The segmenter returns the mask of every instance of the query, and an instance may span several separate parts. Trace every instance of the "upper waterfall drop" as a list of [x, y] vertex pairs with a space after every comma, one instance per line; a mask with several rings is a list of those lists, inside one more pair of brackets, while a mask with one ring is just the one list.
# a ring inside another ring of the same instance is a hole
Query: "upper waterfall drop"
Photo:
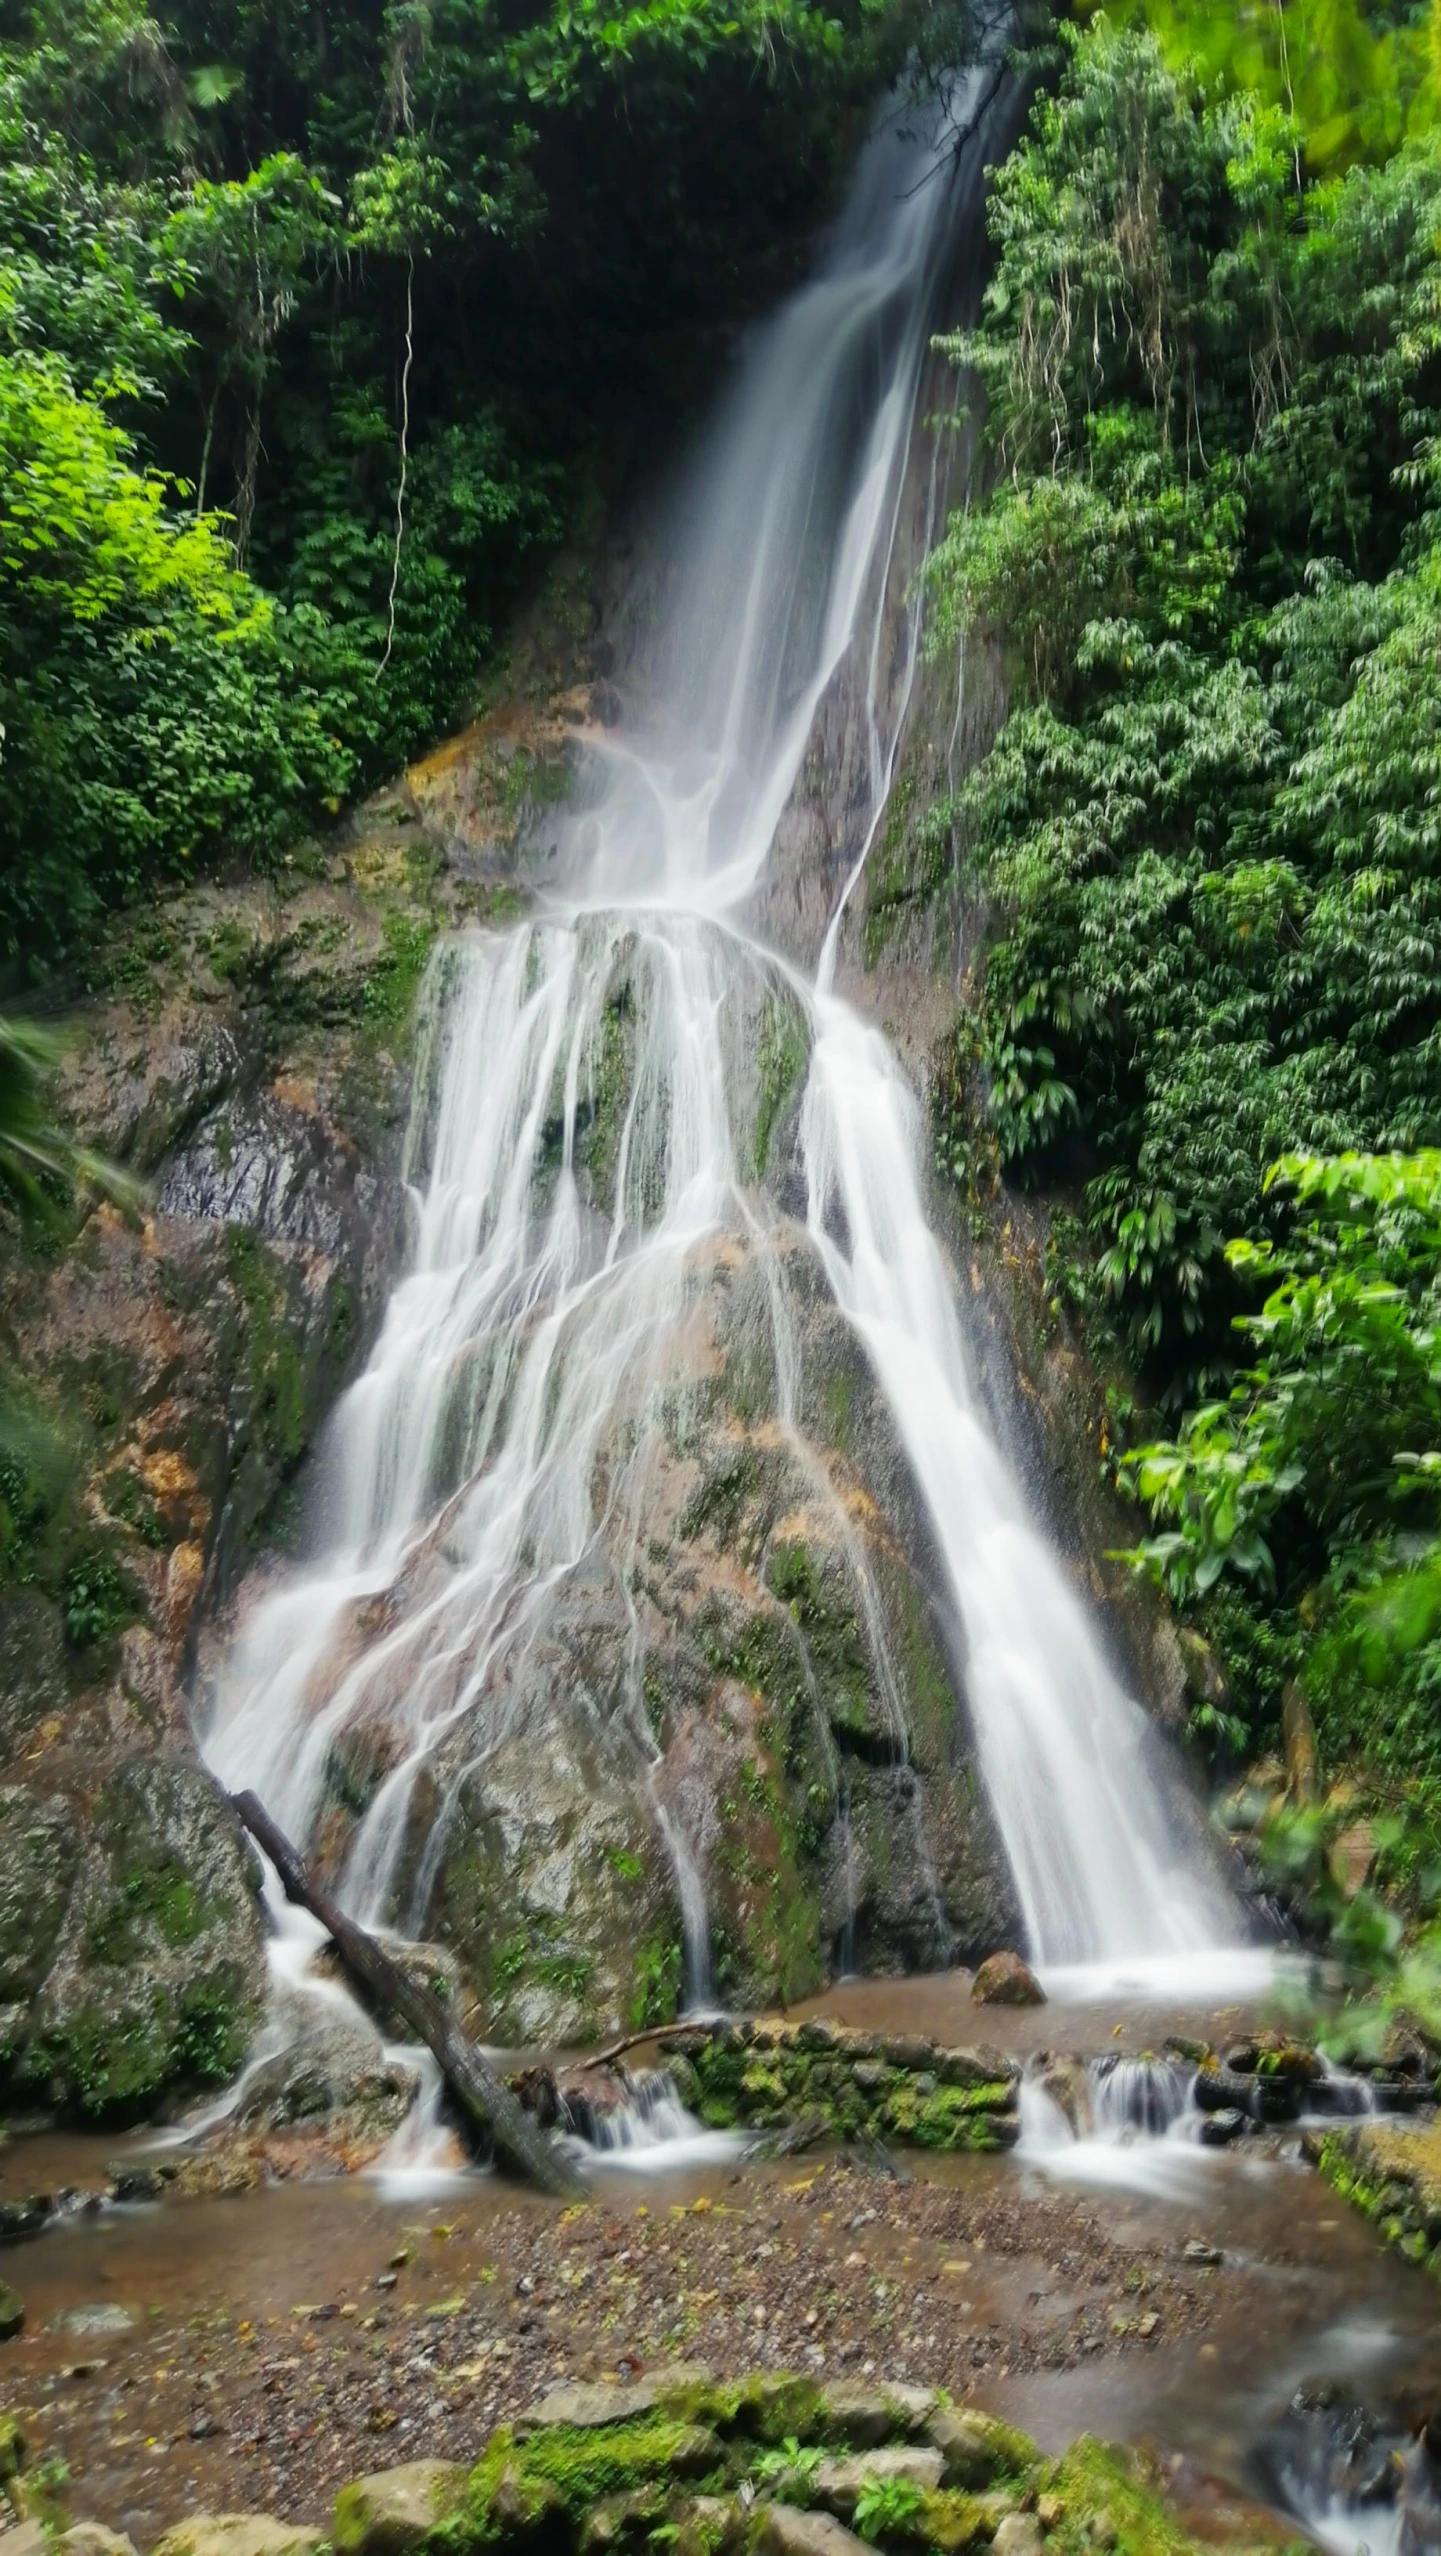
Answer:
[[[919, 602], [911, 589], [889, 654], [910, 455], [939, 281], [953, 238], [957, 169], [942, 148], [885, 124], [872, 140], [817, 274], [756, 337], [693, 474], [648, 715], [596, 745], [590, 805], [575, 819], [545, 907], [507, 932], [467, 936], [442, 956], [410, 1140], [417, 1240], [366, 1370], [341, 1404], [329, 1453], [332, 1547], [256, 1606], [238, 1639], [206, 1742], [222, 1780], [254, 1788], [293, 1836], [314, 1835], [336, 1746], [368, 1732], [377, 1775], [350, 1836], [341, 1894], [362, 1918], [421, 1928], [469, 1771], [544, 1724], [556, 1618], [598, 1574], [620, 1614], [624, 1743], [644, 1785], [660, 1758], [645, 1699], [645, 1644], [634, 1598], [662, 1404], [692, 1373], [696, 1273], [709, 1253], [754, 1252], [768, 1273], [776, 1433], [801, 1474], [793, 1335], [777, 1208], [757, 1179], [756, 1062], [782, 1003], [803, 1023], [810, 1062], [799, 1132], [810, 1246], [878, 1381], [909, 1464], [966, 1648], [965, 1681], [983, 1769], [1033, 1956], [1045, 1964], [1193, 1955], [1240, 1937], [1237, 1914], [1173, 1834], [1144, 1716], [1108, 1666], [1096, 1630], [1026, 1508], [985, 1419], [947, 1263], [924, 1215], [919, 1110], [887, 1042], [833, 991], [834, 929], [812, 985], [743, 927], [824, 701], [845, 670], [861, 770], [847, 856], [858, 876], [888, 793], [915, 657]], [[655, 1793], [651, 1806], [677, 1864], [694, 1995], [705, 1987], [704, 1895], [686, 1829]], [[624, 1101], [601, 1148], [598, 1093], [619, 1039], [627, 1052]], [[881, 1717], [906, 1759], [904, 1699], [891, 1679]], [[842, 1503], [820, 1482], [840, 1542], [855, 1535]]]

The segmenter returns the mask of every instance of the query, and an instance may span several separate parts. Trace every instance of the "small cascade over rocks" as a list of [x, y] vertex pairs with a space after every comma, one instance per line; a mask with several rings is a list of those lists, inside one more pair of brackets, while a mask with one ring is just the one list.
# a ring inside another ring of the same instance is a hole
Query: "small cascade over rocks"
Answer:
[[1441, 2412], [1414, 2434], [1373, 2412], [1341, 2384], [1324, 2382], [1302, 2385], [1261, 2446], [1256, 2463], [1269, 2495], [1299, 2520], [1323, 2547], [1345, 2556], [1436, 2556], [1441, 2547]]
[[1040, 2054], [1026, 2068], [1019, 2095], [1022, 2156], [1048, 2170], [1122, 2182], [1133, 2178], [1138, 2162], [1143, 2183], [1156, 2180], [1145, 2160], [1164, 2151], [1225, 2149], [1246, 2136], [1313, 2122], [1369, 2117], [1380, 2108], [1384, 2094], [1367, 2078], [1349, 2073], [1306, 2045], [1262, 2039], [1219, 2056], [1199, 2045], [1172, 2044], [1160, 2056], [1107, 2054], [1087, 2059]]
[[1088, 2071], [1093, 2122], [1099, 2136], [1164, 2138], [1190, 2109], [1196, 2071], [1177, 2062], [1146, 2057], [1102, 2059]]
[[671, 2073], [663, 2067], [633, 2072], [618, 2071], [608, 2093], [570, 2083], [559, 2090], [559, 2119], [574, 2149], [595, 2163], [630, 2171], [670, 2171], [681, 2165], [711, 2162], [738, 2153], [744, 2141], [734, 2133], [710, 2129], [683, 2104]]
[[1098, 2059], [1056, 2058], [1044, 2053], [1028, 2066], [1020, 2086], [1021, 2155], [1038, 2163], [1064, 2158], [1071, 2149], [1094, 2151], [1124, 2148], [1176, 2138], [1197, 2140], [1203, 2120], [1193, 2105], [1196, 2070], [1174, 2060], [1106, 2055]]

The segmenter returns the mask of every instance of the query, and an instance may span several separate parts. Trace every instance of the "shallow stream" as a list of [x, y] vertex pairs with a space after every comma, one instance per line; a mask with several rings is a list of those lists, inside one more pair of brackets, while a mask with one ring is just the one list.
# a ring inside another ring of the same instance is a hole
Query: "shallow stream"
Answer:
[[[5, 2350], [6, 2397], [29, 2410], [40, 2447], [63, 2455], [82, 2484], [85, 2513], [125, 2527], [141, 2546], [186, 2509], [264, 2507], [320, 2517], [343, 2477], [417, 2453], [473, 2456], [490, 2428], [558, 2376], [624, 2371], [662, 2357], [903, 2377], [972, 2396], [1058, 2448], [1082, 2429], [1155, 2447], [1187, 2519], [1204, 2534], [1235, 2526], [1238, 2509], [1279, 2497], [1273, 2430], [1302, 2382], [1337, 2381], [1401, 2426], [1441, 2403], [1441, 2327], [1431, 2283], [1397, 2259], [1279, 2135], [1220, 2152], [1157, 2138], [1118, 2144], [1103, 2185], [1054, 2156], [909, 2160], [898, 2182], [843, 2154], [746, 2163], [719, 2141], [703, 2163], [681, 2141], [590, 2163], [588, 2202], [565, 2209], [476, 2170], [286, 2182], [238, 2194], [82, 2212], [4, 2259], [28, 2306], [26, 2334]], [[1137, 2053], [1175, 2031], [1221, 2039], [1255, 2019], [1249, 2007], [1062, 2006], [978, 2013], [955, 1977], [840, 1987], [824, 2005], [837, 2019], [1005, 2043], [1027, 2057], [1041, 2048]], [[5, 2191], [91, 2187], [144, 2141], [18, 2140], [4, 2157]], [[1323, 2543], [1388, 2545], [1342, 2514]]]

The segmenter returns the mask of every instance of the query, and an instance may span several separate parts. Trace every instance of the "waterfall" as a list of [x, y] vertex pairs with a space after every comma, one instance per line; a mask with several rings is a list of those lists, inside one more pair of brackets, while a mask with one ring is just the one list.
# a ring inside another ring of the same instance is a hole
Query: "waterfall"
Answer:
[[[416, 1198], [416, 1243], [366, 1371], [343, 1401], [328, 1453], [330, 1549], [256, 1605], [235, 1644], [205, 1743], [223, 1780], [253, 1786], [293, 1836], [313, 1835], [335, 1747], [368, 1733], [378, 1778], [352, 1836], [340, 1895], [363, 1920], [422, 1925], [457, 1766], [534, 1727], [553, 1615], [598, 1557], [639, 1543], [651, 1442], [667, 1395], [687, 1379], [689, 1309], [718, 1248], [771, 1251], [780, 1212], [758, 1181], [746, 1125], [767, 1018], [788, 1004], [809, 1042], [802, 1136], [809, 1236], [840, 1307], [866, 1348], [912, 1468], [965, 1643], [965, 1683], [983, 1769], [1035, 1957], [1048, 1964], [1194, 1955], [1239, 1936], [1236, 1916], [1172, 1833], [1144, 1715], [1113, 1673], [1087, 1611], [1025, 1504], [985, 1416], [950, 1268], [925, 1216], [921, 1109], [887, 1043], [835, 991], [836, 916], [814, 982], [764, 946], [744, 922], [828, 692], [852, 705], [855, 882], [888, 792], [916, 655], [919, 603], [905, 586], [908, 469], [940, 276], [954, 249], [963, 166], [891, 120], [874, 134], [816, 275], [753, 341], [694, 473], [655, 656], [658, 695], [646, 722], [596, 741], [586, 792], [539, 910], [511, 929], [461, 935], [432, 979], [407, 1167]], [[665, 1819], [687, 1913], [694, 1994], [704, 1989], [704, 1889], [674, 1822]], [[655, 1758], [637, 1647], [626, 1731], [642, 1796]], [[773, 1284], [780, 1427], [789, 1427], [786, 1291]], [[428, 1848], [414, 1852], [416, 1784], [444, 1763]], [[618, 1040], [629, 1057], [625, 1105], [595, 1162]], [[969, 147], [973, 194], [986, 131]]]

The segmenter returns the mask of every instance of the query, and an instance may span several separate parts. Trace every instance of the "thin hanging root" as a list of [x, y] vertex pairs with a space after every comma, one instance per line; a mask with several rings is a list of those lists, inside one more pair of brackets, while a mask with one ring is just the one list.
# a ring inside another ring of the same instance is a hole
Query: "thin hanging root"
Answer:
[[376, 669], [375, 682], [379, 682], [390, 664], [395, 640], [398, 585], [402, 559], [405, 522], [405, 503], [408, 483], [409, 399], [414, 350], [414, 253], [407, 258], [405, 357], [402, 375], [402, 411], [400, 445], [400, 469], [397, 494], [394, 548], [387, 611], [387, 633], [383, 655]]

